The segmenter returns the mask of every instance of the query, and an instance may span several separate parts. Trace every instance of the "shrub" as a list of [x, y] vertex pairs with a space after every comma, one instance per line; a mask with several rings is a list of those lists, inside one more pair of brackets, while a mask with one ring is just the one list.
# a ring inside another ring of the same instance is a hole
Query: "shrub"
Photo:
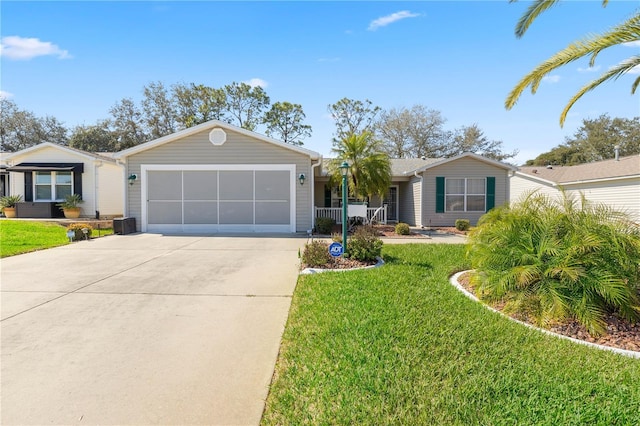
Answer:
[[323, 217], [319, 218], [316, 218], [316, 231], [320, 234], [331, 234], [333, 227], [335, 224], [335, 220], [331, 218]]
[[470, 228], [470, 221], [466, 219], [457, 219], [455, 222], [455, 228], [460, 231], [468, 231]]
[[405, 223], [400, 222], [396, 224], [395, 229], [395, 233], [399, 235], [408, 235], [410, 234], [410, 230], [409, 225]]
[[348, 256], [356, 260], [365, 261], [371, 261], [375, 260], [380, 256], [383, 244], [373, 227], [369, 226], [359, 226], [348, 241]]
[[328, 244], [324, 242], [320, 241], [313, 241], [310, 243], [305, 245], [304, 250], [302, 254], [302, 262], [310, 267], [321, 267], [326, 265], [333, 260], [328, 250]]
[[582, 197], [579, 201], [564, 194], [558, 201], [534, 192], [515, 205], [498, 207], [482, 217], [475, 229], [471, 231], [467, 253], [476, 272], [473, 279], [480, 293], [490, 300], [504, 299], [512, 310], [529, 313], [539, 325], [547, 326], [554, 322], [574, 318], [582, 324], [595, 336], [605, 332], [605, 314], [614, 312], [632, 321], [640, 317], [640, 298], [638, 294], [640, 279], [640, 229], [623, 214], [603, 205], [591, 205]]
[[73, 239], [74, 241], [85, 240], [85, 235], [82, 229], [86, 229], [88, 230], [86, 238], [90, 238], [92, 233], [93, 229], [88, 223], [73, 223], [66, 227], [67, 231], [71, 230], [75, 232]]

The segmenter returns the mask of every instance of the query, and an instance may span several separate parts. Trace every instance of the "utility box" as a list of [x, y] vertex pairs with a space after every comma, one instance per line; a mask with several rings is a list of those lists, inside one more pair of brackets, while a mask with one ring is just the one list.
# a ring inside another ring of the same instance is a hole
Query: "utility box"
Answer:
[[134, 233], [136, 232], [136, 225], [134, 217], [126, 217], [122, 218], [113, 218], [113, 228], [114, 234], [124, 235]]

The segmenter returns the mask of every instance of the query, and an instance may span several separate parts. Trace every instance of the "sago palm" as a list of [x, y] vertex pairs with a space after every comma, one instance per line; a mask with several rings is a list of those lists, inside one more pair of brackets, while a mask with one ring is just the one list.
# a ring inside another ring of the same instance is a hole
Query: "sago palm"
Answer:
[[616, 312], [628, 319], [637, 319], [640, 315], [640, 230], [623, 215], [603, 205], [591, 205], [583, 197], [578, 199], [564, 195], [558, 201], [540, 194], [532, 193], [514, 205], [496, 208], [485, 215], [470, 236], [468, 255], [476, 272], [474, 279], [483, 297], [490, 300], [502, 299], [508, 303], [508, 308], [530, 315], [542, 326], [572, 318], [583, 324], [592, 334], [597, 335], [605, 331], [604, 315], [608, 312]]
[[[590, 56], [590, 66], [594, 66], [597, 55], [602, 51], [608, 48], [626, 43], [638, 42], [640, 38], [640, 12], [637, 12], [620, 24], [601, 34], [589, 35], [581, 40], [572, 43], [542, 63], [522, 79], [514, 88], [508, 96], [505, 102], [506, 109], [511, 109], [516, 103], [525, 89], [530, 86], [532, 94], [535, 94], [544, 77], [548, 75], [557, 68], [584, 57]], [[570, 100], [563, 110], [560, 116], [560, 126], [564, 124], [568, 112], [578, 99], [607, 80], [614, 80], [636, 67], [640, 66], [640, 55], [634, 55], [604, 72], [600, 77], [590, 82], [580, 89]], [[522, 37], [534, 20], [543, 12], [556, 4], [560, 0], [535, 0], [520, 19], [516, 28], [516, 37]], [[633, 81], [630, 94], [634, 94], [640, 82], [640, 76]], [[609, 0], [603, 0], [603, 7], [607, 4]], [[514, 2], [518, 0], [510, 0]]]
[[333, 184], [340, 186], [342, 177], [340, 171], [340, 165], [346, 161], [349, 165], [349, 176], [348, 181], [349, 193], [359, 198], [364, 198], [376, 195], [384, 196], [391, 182], [391, 167], [389, 157], [384, 151], [380, 142], [376, 140], [371, 132], [364, 132], [360, 134], [352, 134], [340, 140], [332, 150], [336, 157], [329, 164], [329, 173]]

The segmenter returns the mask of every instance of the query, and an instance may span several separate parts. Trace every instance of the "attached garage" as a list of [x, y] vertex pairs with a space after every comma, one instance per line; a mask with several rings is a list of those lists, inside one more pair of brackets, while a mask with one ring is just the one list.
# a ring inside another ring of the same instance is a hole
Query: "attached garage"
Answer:
[[146, 183], [143, 193], [143, 231], [158, 232], [295, 232], [295, 165], [213, 165], [183, 166], [145, 166], [141, 169]]
[[167, 233], [269, 232], [282, 233], [305, 232], [313, 226], [313, 212], [312, 199], [314, 170], [321, 161], [320, 154], [295, 146], [289, 145], [219, 121], [214, 120], [118, 153], [116, 157], [124, 165], [128, 182], [126, 193], [126, 216], [135, 217], [137, 230], [144, 232]]

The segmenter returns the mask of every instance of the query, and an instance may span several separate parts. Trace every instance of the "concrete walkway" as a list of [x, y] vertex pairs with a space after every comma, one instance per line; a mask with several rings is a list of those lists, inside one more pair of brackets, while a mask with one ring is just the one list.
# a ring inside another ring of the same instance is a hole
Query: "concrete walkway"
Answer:
[[298, 251], [306, 242], [306, 238], [168, 236], [137, 234], [103, 238], [4, 259], [1, 263], [1, 421], [2, 425], [21, 424], [259, 424], [297, 277]]

